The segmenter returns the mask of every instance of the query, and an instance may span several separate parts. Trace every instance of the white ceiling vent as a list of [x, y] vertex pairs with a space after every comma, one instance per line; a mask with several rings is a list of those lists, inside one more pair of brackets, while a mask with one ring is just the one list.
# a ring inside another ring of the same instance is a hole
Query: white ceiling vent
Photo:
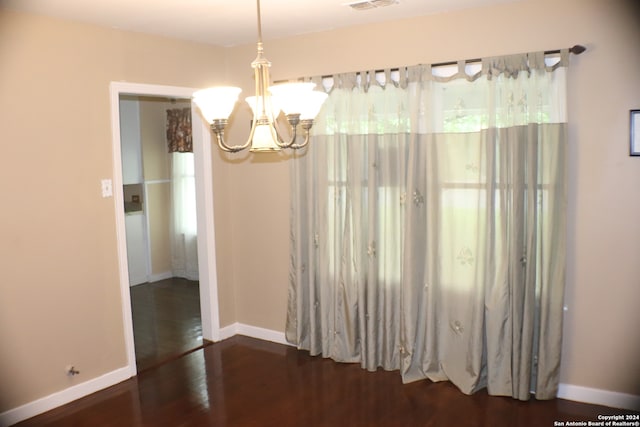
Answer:
[[393, 5], [398, 3], [398, 0], [366, 0], [362, 1], [358, 1], [344, 4], [358, 11], [384, 7]]

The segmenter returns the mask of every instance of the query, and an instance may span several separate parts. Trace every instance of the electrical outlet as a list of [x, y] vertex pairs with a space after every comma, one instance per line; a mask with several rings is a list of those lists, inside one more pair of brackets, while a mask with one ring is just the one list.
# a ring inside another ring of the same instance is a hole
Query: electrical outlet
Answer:
[[79, 374], [80, 372], [72, 365], [67, 365], [65, 368], [65, 373], [69, 376], [74, 376]]

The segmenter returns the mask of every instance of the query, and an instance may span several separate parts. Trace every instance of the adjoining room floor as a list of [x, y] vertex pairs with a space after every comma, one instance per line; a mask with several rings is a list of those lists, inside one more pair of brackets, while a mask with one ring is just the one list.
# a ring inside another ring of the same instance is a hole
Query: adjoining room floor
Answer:
[[130, 288], [137, 369], [140, 372], [171, 359], [178, 357], [186, 352], [199, 348], [203, 345], [199, 292], [199, 282], [180, 278], [171, 278], [156, 282], [137, 285]]

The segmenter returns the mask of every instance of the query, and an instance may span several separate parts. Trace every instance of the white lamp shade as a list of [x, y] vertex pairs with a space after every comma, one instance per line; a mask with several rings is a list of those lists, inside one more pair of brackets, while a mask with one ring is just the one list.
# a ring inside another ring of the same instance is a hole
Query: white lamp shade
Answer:
[[255, 129], [251, 145], [251, 151], [255, 152], [266, 151], [278, 151], [281, 149], [276, 144], [274, 140], [274, 136], [272, 133], [272, 126], [265, 124], [257, 125]]
[[201, 111], [205, 119], [210, 123], [215, 119], [228, 119], [232, 112], [241, 90], [240, 88], [234, 87], [214, 87], [198, 91], [193, 94], [193, 100]]
[[310, 119], [314, 119], [317, 115], [328, 96], [326, 93], [317, 91], [312, 91], [304, 95], [303, 103], [302, 103], [300, 111], [299, 110], [301, 120]]
[[298, 82], [296, 83], [285, 83], [272, 86], [269, 89], [275, 101], [286, 115], [291, 114], [300, 114], [303, 107], [304, 99], [313, 89], [316, 85], [310, 82]]

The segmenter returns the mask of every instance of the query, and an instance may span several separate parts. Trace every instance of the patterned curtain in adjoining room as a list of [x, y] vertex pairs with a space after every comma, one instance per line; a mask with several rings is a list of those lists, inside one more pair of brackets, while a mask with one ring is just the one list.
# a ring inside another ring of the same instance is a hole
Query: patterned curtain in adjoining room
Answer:
[[453, 75], [439, 78], [428, 64], [401, 69], [395, 82], [391, 71], [335, 75], [329, 97], [315, 123], [310, 147], [291, 162], [291, 261], [286, 337], [299, 348], [339, 361], [360, 363], [363, 368], [399, 370], [404, 382], [428, 379], [435, 381], [449, 380], [466, 394], [486, 387], [489, 393], [527, 400], [533, 390], [538, 400], [556, 397], [560, 361], [565, 267], [567, 122], [565, 86], [568, 51], [563, 51], [552, 66], [543, 52], [484, 59], [477, 73], [471, 75], [462, 61]]
[[176, 277], [182, 277], [191, 280], [198, 280], [197, 235], [196, 200], [194, 158], [192, 142], [191, 108], [167, 109], [166, 133], [168, 146], [171, 157], [171, 249], [172, 274]]
[[193, 152], [192, 139], [191, 112], [191, 108], [181, 108], [177, 109], [170, 109], [166, 110], [167, 115], [166, 120], [166, 134], [168, 145], [168, 149], [170, 153], [177, 152]]

